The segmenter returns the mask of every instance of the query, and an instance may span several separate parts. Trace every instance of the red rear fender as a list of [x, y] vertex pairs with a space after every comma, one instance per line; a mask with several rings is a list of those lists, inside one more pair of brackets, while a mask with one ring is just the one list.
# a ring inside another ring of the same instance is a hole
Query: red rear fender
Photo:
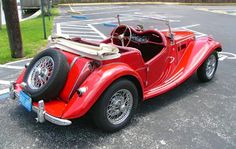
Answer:
[[76, 57], [71, 65], [71, 67], [67, 77], [67, 80], [64, 86], [64, 87], [60, 93], [59, 97], [63, 100], [67, 102], [68, 102], [70, 98], [73, 94], [75, 91], [89, 75], [92, 71], [91, 67], [89, 67], [90, 65], [91, 60], [84, 58], [82, 58]]
[[140, 77], [137, 72], [136, 72], [132, 69], [126, 64], [122, 63], [111, 63], [113, 64], [109, 64], [102, 66], [96, 70], [84, 81], [80, 87], [81, 89], [82, 87], [86, 88], [86, 92], [84, 92], [80, 97], [76, 92], [70, 100], [62, 116], [62, 118], [69, 119], [77, 118], [82, 116], [89, 111], [89, 110], [99, 98], [106, 88], [113, 82], [119, 78], [125, 76], [132, 76], [138, 79], [143, 89], [143, 85]]

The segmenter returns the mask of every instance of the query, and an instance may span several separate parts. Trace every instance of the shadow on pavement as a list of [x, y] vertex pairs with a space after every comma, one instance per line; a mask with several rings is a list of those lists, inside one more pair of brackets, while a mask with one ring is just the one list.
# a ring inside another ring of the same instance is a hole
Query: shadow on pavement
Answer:
[[167, 93], [160, 96], [156, 97], [152, 100], [148, 100], [141, 104], [134, 119], [129, 126], [120, 131], [113, 133], [105, 133], [100, 130], [96, 128], [92, 125], [90, 120], [86, 117], [73, 121], [73, 124], [71, 126], [63, 127], [52, 124], [48, 122], [41, 124], [35, 122], [34, 117], [36, 117], [36, 114], [27, 112], [24, 108], [20, 106], [16, 106], [16, 108], [9, 109], [10, 115], [10, 119], [15, 122], [17, 127], [21, 128], [25, 132], [20, 132], [30, 138], [37, 138], [35, 142], [37, 146], [42, 147], [46, 147], [50, 148], [52, 147], [67, 148], [71, 146], [78, 148], [82, 147], [85, 148], [95, 147], [105, 139], [109, 137], [115, 137], [120, 136], [125, 129], [129, 129], [129, 127], [135, 127], [138, 122], [137, 118], [142, 117], [146, 117], [150, 113], [155, 112], [161, 109], [166, 107], [171, 104], [180, 100], [184, 97], [196, 91], [199, 86], [203, 86], [207, 84], [202, 84], [198, 82], [195, 76], [194, 76], [189, 79], [183, 84], [171, 91]]

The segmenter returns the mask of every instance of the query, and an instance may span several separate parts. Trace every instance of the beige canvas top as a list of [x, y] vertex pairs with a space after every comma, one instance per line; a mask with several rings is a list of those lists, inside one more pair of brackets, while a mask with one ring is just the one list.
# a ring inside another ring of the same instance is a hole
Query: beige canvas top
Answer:
[[67, 51], [72, 53], [77, 54], [81, 56], [91, 58], [97, 60], [106, 60], [118, 58], [120, 57], [119, 49], [115, 46], [114, 45], [101, 43], [99, 46], [95, 46], [86, 44], [80, 43], [70, 40], [62, 38], [53, 38], [55, 39], [51, 39], [51, 46], [49, 47], [55, 47], [60, 49], [64, 51]]

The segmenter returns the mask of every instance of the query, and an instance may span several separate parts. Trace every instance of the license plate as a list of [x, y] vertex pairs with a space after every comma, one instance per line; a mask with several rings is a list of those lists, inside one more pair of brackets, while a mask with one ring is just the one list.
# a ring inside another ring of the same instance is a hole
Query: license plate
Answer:
[[32, 109], [32, 99], [26, 94], [22, 91], [20, 91], [19, 97], [19, 101], [21, 105], [22, 105], [29, 111], [33, 110]]

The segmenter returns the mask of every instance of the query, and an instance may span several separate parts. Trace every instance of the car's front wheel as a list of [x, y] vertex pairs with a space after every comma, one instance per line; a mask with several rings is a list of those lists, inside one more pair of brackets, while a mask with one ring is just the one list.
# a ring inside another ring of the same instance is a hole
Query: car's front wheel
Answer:
[[218, 55], [216, 51], [212, 53], [198, 69], [197, 72], [198, 79], [203, 82], [207, 82], [211, 80], [214, 76], [217, 69], [218, 63]]
[[138, 101], [138, 92], [136, 86], [130, 81], [125, 79], [121, 79], [116, 81], [102, 94], [102, 95], [97, 103], [96, 103], [92, 113], [94, 122], [98, 127], [106, 131], [108, 131], [112, 132], [120, 129], [126, 125], [127, 125], [135, 111], [137, 107]]

